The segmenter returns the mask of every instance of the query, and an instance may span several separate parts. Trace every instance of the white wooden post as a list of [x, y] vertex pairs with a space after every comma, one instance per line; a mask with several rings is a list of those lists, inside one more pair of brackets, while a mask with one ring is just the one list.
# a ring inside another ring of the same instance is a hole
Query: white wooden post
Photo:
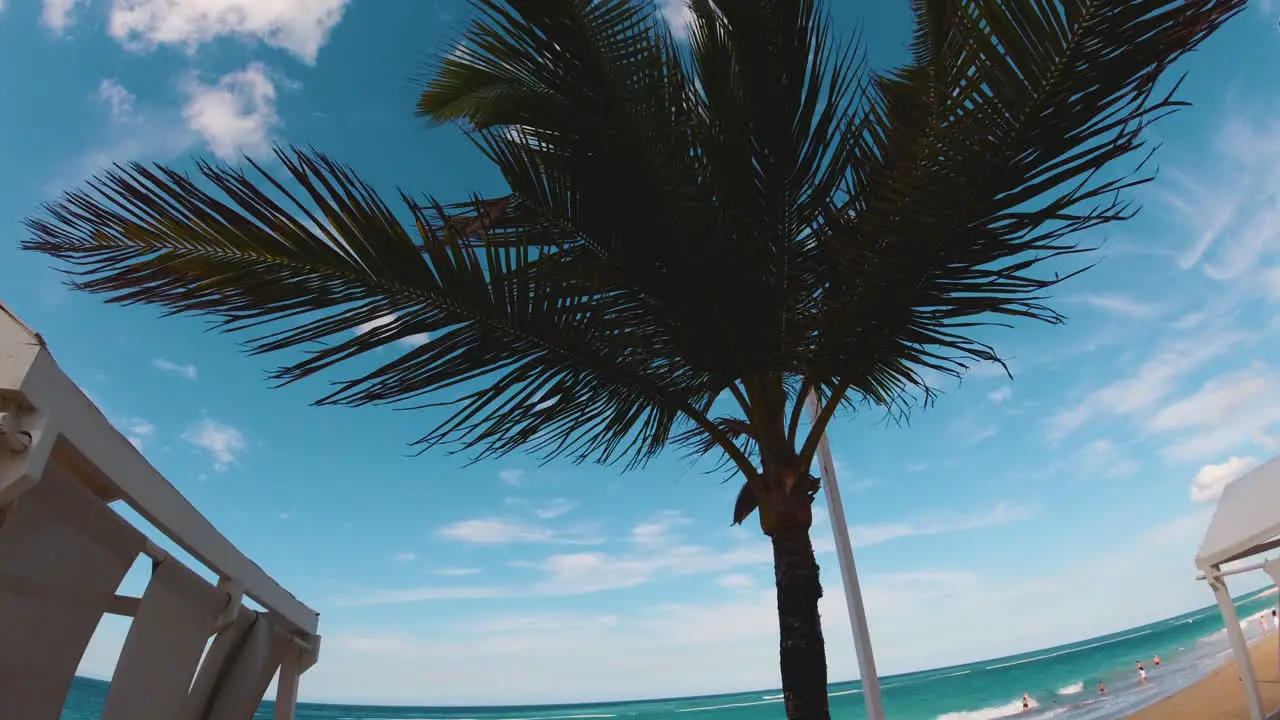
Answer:
[[1215, 566], [1206, 573], [1206, 578], [1212, 588], [1225, 624], [1226, 632], [1236, 659], [1237, 668], [1242, 684], [1250, 720], [1266, 720], [1262, 705], [1261, 697], [1247, 643], [1244, 636], [1235, 607], [1219, 568]]
[[291, 642], [285, 651], [279, 671], [274, 710], [274, 720], [294, 720], [300, 676], [301, 657], [301, 648]]
[[[818, 456], [822, 487], [824, 491], [845, 593], [845, 598], [851, 626], [868, 720], [884, 720], [884, 711], [879, 680], [875, 665], [866, 616], [853, 556], [852, 547], [837, 483], [831, 451], [825, 430], [818, 445]], [[816, 395], [811, 392], [806, 401], [811, 418], [816, 420], [820, 410]]]

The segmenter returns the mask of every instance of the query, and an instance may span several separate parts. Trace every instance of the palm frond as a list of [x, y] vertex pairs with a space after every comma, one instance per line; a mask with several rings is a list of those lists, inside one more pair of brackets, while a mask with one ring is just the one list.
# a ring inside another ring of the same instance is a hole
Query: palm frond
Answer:
[[[288, 384], [385, 345], [427, 334], [426, 341], [365, 375], [341, 383], [318, 402], [357, 405], [403, 401], [458, 387], [453, 413], [419, 442], [426, 448], [446, 442], [485, 456], [521, 448], [582, 459], [643, 461], [663, 447], [678, 423], [706, 421], [694, 408], [717, 391], [658, 347], [635, 348], [626, 335], [635, 326], [620, 320], [614, 300], [579, 282], [569, 285], [547, 280], [536, 270], [540, 257], [531, 248], [450, 243], [435, 229], [451, 225], [444, 206], [408, 203], [419, 236], [413, 237], [367, 184], [322, 154], [277, 151], [301, 197], [255, 163], [259, 184], [239, 170], [202, 162], [199, 173], [225, 198], [221, 199], [174, 170], [136, 165], [117, 168], [46, 208], [47, 217], [27, 221], [33, 238], [23, 245], [68, 263], [75, 289], [107, 295], [109, 302], [157, 304], [169, 313], [214, 315], [225, 332], [271, 326], [248, 342], [255, 354], [307, 347], [304, 359], [275, 371], [273, 378]], [[260, 185], [278, 192], [288, 204], [280, 205]]]
[[[844, 377], [859, 391], [893, 397], [903, 389], [924, 384], [917, 367], [958, 376], [972, 362], [1000, 362], [993, 348], [968, 337], [972, 326], [1024, 319], [1058, 323], [1063, 317], [1043, 303], [1049, 289], [1086, 268], [1048, 274], [1059, 260], [1089, 250], [1072, 238], [1134, 214], [1122, 192], [1146, 181], [1143, 130], [1181, 105], [1171, 89], [1157, 94], [1163, 73], [1244, 6], [1243, 0], [1071, 0], [1035, 2], [1020, 0], [916, 0], [912, 62], [882, 78], [867, 112], [872, 119], [848, 169], [845, 205], [828, 217], [821, 236], [823, 279], [829, 286], [822, 309], [822, 340], [813, 360], [815, 382], [833, 392]], [[1130, 156], [1138, 159], [1126, 170], [1116, 164]]]

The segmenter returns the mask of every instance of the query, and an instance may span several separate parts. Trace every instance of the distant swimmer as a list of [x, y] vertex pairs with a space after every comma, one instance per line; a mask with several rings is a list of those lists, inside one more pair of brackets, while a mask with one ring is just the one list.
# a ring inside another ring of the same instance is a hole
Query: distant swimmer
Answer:
[[1022, 697], [1022, 708], [1024, 712], [1028, 711], [1030, 708], [1030, 699], [1028, 694], [1024, 693]]
[[1147, 675], [1145, 670], [1140, 661], [1136, 661], [1136, 664], [1140, 679], [1140, 682], [1146, 683], [1147, 679]]
[[1153, 665], [1158, 668], [1161, 664], [1161, 660], [1159, 656], [1155, 655], [1153, 659]]
[[1099, 695], [1106, 695], [1106, 688], [1104, 683], [1100, 681], [1098, 684], [1098, 691]]

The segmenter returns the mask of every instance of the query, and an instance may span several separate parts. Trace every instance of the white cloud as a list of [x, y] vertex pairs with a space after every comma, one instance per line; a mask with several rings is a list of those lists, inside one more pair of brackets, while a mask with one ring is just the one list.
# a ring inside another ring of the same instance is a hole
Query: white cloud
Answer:
[[189, 380], [196, 380], [198, 377], [198, 369], [193, 364], [187, 363], [179, 363], [163, 358], [156, 358], [151, 362], [154, 367], [164, 372], [173, 374]]
[[1007, 401], [1012, 397], [1013, 391], [1010, 386], [1002, 386], [988, 394], [988, 399], [994, 403], [1001, 404]]
[[443, 567], [435, 570], [433, 574], [444, 576], [465, 576], [478, 574], [482, 572], [479, 568], [453, 567]]
[[1189, 493], [1191, 499], [1198, 503], [1207, 503], [1218, 499], [1227, 485], [1235, 480], [1257, 464], [1257, 459], [1250, 457], [1233, 457], [1219, 464], [1209, 464], [1201, 467], [1193, 479]]
[[1151, 409], [1163, 399], [1177, 390], [1179, 383], [1189, 374], [1241, 344], [1249, 337], [1237, 332], [1224, 331], [1204, 333], [1193, 337], [1181, 336], [1167, 343], [1152, 357], [1129, 374], [1094, 391], [1072, 406], [1050, 417], [1048, 435], [1050, 440], [1055, 442], [1100, 416], [1132, 416]]
[[112, 421], [114, 425], [124, 434], [130, 443], [140, 450], [142, 449], [144, 444], [154, 436], [156, 429], [155, 425], [149, 421], [141, 418], [128, 417]]
[[1090, 293], [1074, 296], [1071, 300], [1094, 308], [1109, 313], [1137, 319], [1152, 317], [1160, 313], [1160, 308], [1156, 305], [1120, 294]]
[[257, 41], [290, 52], [308, 64], [314, 64], [319, 51], [342, 16], [349, 0], [112, 0], [108, 29], [111, 36], [127, 48], [143, 51], [162, 45], [178, 46], [190, 52], [220, 36], [232, 36]]
[[564, 515], [578, 507], [578, 502], [564, 498], [555, 498], [534, 508], [533, 512], [536, 517], [543, 520], [550, 520]]
[[[355, 334], [360, 335], [394, 322], [397, 318], [397, 314], [391, 313], [386, 315], [356, 326], [353, 330]], [[416, 333], [397, 340], [396, 342], [413, 347], [417, 347], [426, 343], [430, 337], [428, 333]]]
[[756, 587], [756, 581], [752, 576], [740, 573], [734, 573], [721, 576], [716, 579], [716, 584], [727, 589], [738, 590], [748, 590]]
[[417, 555], [412, 552], [399, 552], [393, 558], [398, 562], [410, 562], [416, 559]]
[[663, 19], [667, 24], [673, 36], [678, 40], [688, 40], [690, 31], [690, 25], [693, 20], [693, 15], [687, 0], [659, 0], [659, 11]]
[[239, 456], [247, 447], [247, 442], [242, 432], [237, 428], [206, 418], [188, 428], [182, 437], [187, 442], [209, 453], [215, 461], [214, 470], [223, 471], [230, 465], [234, 464]]
[[990, 510], [967, 514], [935, 513], [912, 521], [880, 523], [855, 526], [850, 528], [851, 540], [855, 548], [863, 548], [893, 540], [916, 536], [933, 535], [965, 531], [1026, 521], [1036, 516], [1037, 512], [1032, 508], [1009, 502], [1000, 502]]
[[437, 535], [444, 539], [474, 544], [489, 545], [519, 543], [598, 544], [604, 540], [586, 527], [559, 529], [499, 518], [477, 518], [452, 523], [437, 530]]
[[75, 21], [73, 16], [76, 5], [81, 4], [86, 0], [44, 0], [40, 20], [41, 24], [57, 35], [61, 35]]
[[1174, 435], [1162, 453], [1168, 459], [1182, 462], [1199, 461], [1237, 451], [1246, 444], [1272, 450], [1280, 442], [1272, 433], [1272, 427], [1280, 421], [1280, 407], [1273, 400], [1279, 382], [1277, 377], [1263, 365], [1257, 363], [1246, 370], [1224, 374], [1205, 383], [1198, 391], [1159, 410], [1147, 423], [1152, 432]]
[[101, 101], [108, 105], [113, 121], [120, 123], [131, 123], [137, 120], [135, 105], [136, 97], [114, 78], [106, 78], [101, 81], [99, 86], [98, 97]]
[[638, 545], [649, 548], [655, 548], [667, 545], [675, 541], [674, 531], [678, 527], [689, 524], [690, 520], [678, 511], [667, 510], [659, 513], [649, 519], [634, 526], [631, 533], [631, 540]]
[[253, 62], [243, 69], [223, 75], [212, 85], [206, 85], [194, 74], [187, 77], [182, 87], [187, 98], [182, 113], [189, 127], [201, 136], [209, 150], [224, 161], [235, 162], [242, 155], [263, 155], [270, 152], [272, 133], [281, 122], [276, 110], [277, 91], [263, 63]]
[[525, 472], [521, 469], [517, 468], [508, 468], [500, 471], [498, 475], [501, 482], [509, 486], [516, 487], [522, 485]]
[[423, 602], [428, 601], [481, 599], [502, 597], [507, 593], [503, 588], [482, 586], [470, 587], [424, 587], [399, 590], [375, 590], [340, 596], [330, 602], [337, 607], [362, 607]]

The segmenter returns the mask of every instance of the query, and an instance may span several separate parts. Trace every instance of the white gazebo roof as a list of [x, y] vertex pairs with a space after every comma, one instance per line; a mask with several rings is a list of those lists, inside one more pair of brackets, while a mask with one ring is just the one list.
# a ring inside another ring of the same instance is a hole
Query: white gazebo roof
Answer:
[[1280, 455], [1250, 471], [1225, 487], [1196, 558], [1196, 565], [1203, 570], [1236, 559], [1260, 553], [1277, 546], [1276, 540], [1280, 535]]

